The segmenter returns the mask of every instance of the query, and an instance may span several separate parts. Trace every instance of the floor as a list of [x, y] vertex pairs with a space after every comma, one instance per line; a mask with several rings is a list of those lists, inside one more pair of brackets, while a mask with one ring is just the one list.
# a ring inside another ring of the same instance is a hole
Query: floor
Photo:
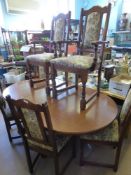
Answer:
[[[1, 113], [0, 114], [0, 175], [29, 175], [28, 169], [26, 161], [24, 149], [22, 144], [15, 144], [11, 145], [8, 140], [4, 122]], [[112, 169], [94, 167], [88, 166], [84, 166], [80, 167], [79, 164], [79, 150], [76, 157], [71, 163], [64, 174], [65, 175], [117, 175], [131, 175], [131, 135], [130, 133], [127, 139], [126, 138], [124, 143], [120, 160], [119, 168], [116, 174]], [[35, 167], [34, 174], [37, 175], [52, 175], [54, 174], [53, 163], [52, 159], [46, 158], [40, 158], [38, 162]], [[110, 150], [114, 150], [104, 147], [100, 147], [96, 146], [98, 147], [91, 147], [93, 148], [86, 147], [86, 156], [90, 157], [92, 150], [93, 150], [94, 155], [91, 157], [95, 156], [97, 160], [101, 159], [103, 160], [108, 158], [110, 159], [112, 155], [111, 156]]]

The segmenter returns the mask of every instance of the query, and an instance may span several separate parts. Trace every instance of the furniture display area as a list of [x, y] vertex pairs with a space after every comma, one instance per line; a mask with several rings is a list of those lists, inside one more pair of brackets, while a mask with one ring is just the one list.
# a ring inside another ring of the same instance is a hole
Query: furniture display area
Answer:
[[[67, 82], [66, 84], [67, 86], [62, 90], [64, 91], [69, 89], [75, 86], [77, 90], [77, 84], [78, 80], [77, 77], [79, 76], [81, 80], [82, 84], [82, 92], [81, 96], [80, 105], [81, 110], [83, 110], [86, 108], [86, 104], [94, 97], [97, 95], [98, 96], [99, 96], [100, 86], [100, 81], [101, 73], [103, 58], [103, 53], [105, 46], [106, 35], [108, 27], [109, 17], [110, 17], [111, 3], [107, 6], [103, 7], [103, 8], [99, 6], [95, 6], [88, 10], [81, 9], [81, 13], [80, 20], [80, 25], [79, 42], [77, 46], [79, 51], [79, 55], [67, 57], [51, 60], [52, 82], [53, 80], [53, 97], [56, 98], [59, 91], [56, 86], [55, 77], [55, 72], [58, 70], [74, 73], [76, 74], [76, 81], [75, 85], [69, 87]], [[86, 100], [86, 93], [85, 88], [86, 90], [86, 84], [88, 77], [88, 73], [95, 70], [96, 68], [97, 66], [98, 72], [98, 85], [97, 90], [90, 98]], [[104, 28], [103, 29], [103, 36], [101, 36], [101, 41], [98, 41], [100, 36], [101, 27], [102, 21], [102, 15], [106, 15]], [[99, 52], [99, 56], [100, 60], [98, 65], [98, 50]], [[99, 51], [98, 46], [102, 46], [101, 47]], [[92, 45], [93, 43], [94, 49], [93, 51]], [[90, 55], [90, 53], [93, 53], [93, 56]]]
[[128, 53], [129, 57], [131, 54], [131, 31], [117, 31], [113, 33], [114, 37], [114, 45], [110, 48], [112, 48], [112, 54], [114, 58], [117, 57], [115, 58], [123, 57], [124, 54]]
[[[41, 53], [42, 51], [42, 50], [46, 52], [49, 52], [50, 50], [50, 42], [49, 44], [50, 38], [50, 32], [51, 32], [50, 30], [36, 31], [28, 31], [27, 29], [27, 37], [29, 46], [31, 44], [33, 45], [32, 48], [33, 51], [30, 53], [30, 49], [28, 54], [33, 54], [40, 53], [39, 49], [38, 51], [38, 46], [40, 47], [41, 45]], [[43, 46], [43, 50], [42, 48]], [[25, 56], [27, 56], [26, 54]], [[28, 45], [27, 46], [28, 48]]]
[[27, 44], [28, 44], [27, 36], [27, 32], [26, 30], [24, 31], [13, 31], [7, 30], [3, 28], [1, 28], [3, 39], [5, 49], [8, 54], [8, 57], [6, 59], [8, 60], [13, 59], [10, 61], [14, 60], [13, 61], [17, 60], [16, 61], [22, 60], [25, 58], [22, 55], [22, 53], [20, 51], [21, 46]]

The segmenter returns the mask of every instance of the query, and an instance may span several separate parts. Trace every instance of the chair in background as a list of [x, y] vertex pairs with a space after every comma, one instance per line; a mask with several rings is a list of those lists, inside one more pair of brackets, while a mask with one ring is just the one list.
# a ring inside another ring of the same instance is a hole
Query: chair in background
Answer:
[[[49, 43], [50, 45], [50, 52], [52, 53], [44, 53], [40, 54], [30, 55], [26, 57], [28, 70], [29, 70], [29, 77], [32, 87], [34, 83], [36, 83], [41, 82], [45, 80], [46, 82], [46, 89], [47, 95], [50, 95], [50, 91], [51, 89], [49, 84], [50, 74], [50, 60], [54, 58], [62, 56], [63, 52], [64, 52], [65, 56], [67, 55], [68, 45], [68, 43], [66, 42], [69, 38], [69, 34], [70, 22], [71, 13], [70, 11], [66, 14], [61, 13], [54, 17], [52, 21], [51, 36]], [[41, 66], [43, 67], [43, 71], [45, 74], [45, 79], [35, 80], [33, 80], [31, 73], [31, 68], [32, 64], [34, 66]]]
[[[31, 173], [33, 172], [33, 168], [37, 160], [40, 155], [44, 155], [50, 156], [54, 158], [55, 169], [55, 173], [56, 175], [61, 174], [65, 169], [72, 159], [74, 155], [74, 146], [73, 141], [71, 136], [67, 136], [57, 135], [56, 134], [53, 130], [50, 114], [48, 107], [46, 103], [41, 105], [35, 104], [25, 99], [15, 100], [11, 99], [10, 96], [5, 97], [10, 104], [11, 104], [13, 112], [15, 116], [17, 123], [19, 129], [23, 138], [26, 155], [28, 166]], [[69, 143], [72, 143], [72, 157], [71, 155], [69, 159], [65, 164], [65, 165], [61, 171], [61, 173], [59, 171], [59, 161], [58, 159], [60, 154]], [[33, 150], [38, 153], [33, 162], [31, 158], [30, 150]], [[21, 123], [20, 121], [19, 119], [21, 119]]]
[[12, 116], [12, 113], [9, 106], [6, 101], [1, 95], [0, 97], [0, 109], [3, 116], [7, 132], [10, 143], [12, 143], [12, 140], [17, 139], [21, 137], [20, 135], [14, 136], [11, 134], [11, 128], [13, 125], [17, 125], [16, 124], [13, 114]]
[[[77, 90], [78, 83], [78, 79], [76, 77], [76, 84], [72, 86], [68, 86], [68, 82], [66, 88], [64, 88], [59, 91], [57, 88], [55, 80], [55, 72], [58, 70], [74, 73], [80, 77], [82, 84], [82, 96], [81, 100], [80, 105], [81, 110], [84, 110], [86, 106], [86, 103], [90, 101], [94, 96], [99, 95], [100, 89], [100, 82], [101, 72], [103, 60], [103, 54], [105, 46], [107, 42], [105, 41], [108, 27], [109, 20], [111, 7], [111, 3], [110, 5], [104, 7], [96, 6], [92, 7], [91, 9], [87, 10], [82, 9], [81, 12], [79, 30], [79, 40], [77, 44], [78, 55], [71, 56], [67, 57], [63, 57], [59, 59], [55, 59], [50, 61], [51, 63], [52, 79], [53, 83], [53, 97], [57, 99], [57, 93], [61, 92], [62, 90], [64, 91], [68, 89], [76, 87]], [[86, 97], [85, 91], [87, 79], [88, 79], [88, 74], [93, 71], [95, 70], [96, 68], [98, 71], [98, 83], [97, 92], [87, 100], [85, 99]]]
[[[116, 119], [107, 127], [95, 133], [89, 134], [84, 135], [80, 137], [80, 164], [83, 165], [91, 165], [102, 166], [106, 167], [113, 168], [114, 171], [117, 171], [119, 162], [120, 154], [123, 141], [124, 137], [125, 139], [126, 132], [130, 123], [131, 119], [131, 89], [130, 89], [127, 96], [125, 101], [124, 102], [122, 109], [118, 117], [118, 119]], [[116, 149], [115, 157], [115, 159], [112, 164], [111, 162], [110, 164], [97, 162], [93, 161], [85, 160], [84, 155], [84, 147], [85, 143], [88, 144], [110, 145]]]

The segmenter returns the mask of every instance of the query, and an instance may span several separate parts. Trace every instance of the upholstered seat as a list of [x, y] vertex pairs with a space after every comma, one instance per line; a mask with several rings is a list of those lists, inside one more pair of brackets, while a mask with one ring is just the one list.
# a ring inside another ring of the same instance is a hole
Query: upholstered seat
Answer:
[[[57, 60], [51, 60], [51, 67], [53, 86], [53, 98], [57, 98], [58, 93], [75, 87], [77, 90], [78, 82], [78, 77], [79, 77], [82, 83], [82, 92], [80, 104], [80, 109], [83, 110], [85, 109], [86, 105], [91, 99], [97, 95], [98, 97], [100, 92], [100, 87], [101, 73], [103, 60], [104, 50], [106, 46], [106, 36], [107, 32], [110, 13], [111, 8], [111, 4], [107, 4], [109, 5], [104, 7], [96, 6], [95, 6], [87, 10], [82, 9], [81, 11], [79, 31], [79, 41], [76, 42], [77, 46], [77, 55], [70, 56], [65, 58], [55, 59]], [[66, 82], [66, 88], [64, 87], [58, 89], [56, 85], [55, 78], [57, 70], [66, 71], [66, 73], [70, 72], [76, 74], [76, 80], [75, 85], [70, 86], [67, 81], [68, 79], [67, 77], [65, 78]], [[96, 69], [97, 69], [98, 75], [98, 87], [96, 93], [93, 94], [90, 98], [86, 100], [86, 93], [85, 89], [86, 87], [86, 83], [88, 79], [88, 73], [89, 73], [95, 70]], [[103, 30], [102, 32], [100, 31]]]
[[[80, 164], [82, 165], [84, 164], [104, 166], [109, 167], [114, 169], [114, 171], [117, 171], [118, 167], [119, 160], [121, 148], [122, 146], [123, 140], [125, 136], [131, 120], [131, 89], [130, 89], [125, 100], [120, 113], [117, 119], [114, 120], [110, 125], [103, 129], [97, 132], [93, 133], [87, 134], [80, 136], [81, 153], [80, 160]], [[115, 162], [114, 160], [112, 164], [107, 164], [98, 162], [94, 162], [87, 160], [85, 160], [84, 155], [84, 143], [93, 144], [102, 144], [111, 145], [115, 147], [116, 149]]]
[[[54, 138], [56, 139], [57, 151], [58, 152], [60, 152], [70, 139], [72, 137], [66, 136], [58, 135]], [[54, 147], [53, 149], [53, 146], [46, 145], [43, 143], [39, 143], [35, 141], [33, 141], [29, 139], [27, 139], [29, 146], [32, 147], [32, 148], [37, 146], [39, 149], [43, 149], [41, 148], [46, 149], [50, 151], [53, 151]]]
[[91, 56], [87, 55], [75, 55], [77, 56], [72, 56], [57, 58], [53, 60], [51, 60], [51, 64], [52, 63], [57, 66], [54, 67], [60, 67], [61, 69], [66, 71], [67, 66], [69, 71], [70, 68], [70, 72], [72, 69], [73, 71], [75, 66], [75, 70], [76, 72], [79, 71], [85, 70], [88, 71], [87, 69], [91, 68], [93, 64], [93, 59], [95, 59]]
[[42, 65], [42, 63], [48, 62], [52, 59], [54, 58], [54, 54], [52, 53], [47, 53], [45, 52], [41, 54], [30, 55], [26, 57], [26, 60], [30, 60], [35, 63], [37, 63], [41, 65]]
[[115, 120], [111, 125], [104, 129], [103, 129], [100, 131], [94, 134], [90, 134], [81, 136], [81, 139], [90, 140], [103, 141], [118, 142], [119, 138], [119, 133], [118, 120]]

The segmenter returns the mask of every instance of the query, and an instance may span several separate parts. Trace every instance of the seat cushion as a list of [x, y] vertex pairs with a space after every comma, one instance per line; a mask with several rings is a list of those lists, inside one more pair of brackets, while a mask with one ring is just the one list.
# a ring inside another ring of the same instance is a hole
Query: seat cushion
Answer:
[[53, 63], [56, 66], [63, 68], [73, 69], [74, 71], [74, 69], [79, 70], [86, 70], [90, 69], [93, 63], [94, 59], [94, 57], [87, 55], [76, 55], [72, 56], [59, 58], [54, 59], [49, 62]]
[[105, 141], [114, 142], [118, 142], [119, 138], [119, 134], [118, 121], [116, 120], [114, 120], [112, 124], [105, 128], [100, 131], [97, 132], [93, 134], [89, 134], [83, 135], [82, 134], [81, 139], [87, 140], [100, 141]]
[[43, 53], [41, 54], [35, 54], [27, 56], [25, 59], [30, 61], [34, 63], [36, 62], [37, 63], [41, 65], [43, 63], [48, 62], [52, 59], [54, 58], [54, 54], [52, 53]]
[[[64, 136], [60, 135], [61, 136], [56, 136], [55, 141], [56, 139], [57, 151], [58, 152], [62, 150], [62, 149], [67, 143], [70, 139], [72, 137], [68, 136]], [[53, 151], [54, 150], [53, 146], [51, 146], [47, 144], [47, 145], [43, 143], [37, 142], [30, 139], [27, 139], [29, 146], [34, 147], [38, 147], [42, 149], [45, 149], [49, 151]]]

